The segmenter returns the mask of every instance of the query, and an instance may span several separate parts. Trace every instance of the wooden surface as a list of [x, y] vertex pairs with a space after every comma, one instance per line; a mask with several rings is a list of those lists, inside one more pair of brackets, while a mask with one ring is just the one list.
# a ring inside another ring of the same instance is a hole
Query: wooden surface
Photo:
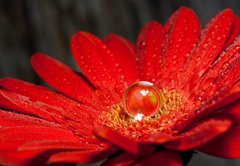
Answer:
[[[0, 77], [14, 77], [40, 84], [42, 83], [41, 79], [35, 74], [30, 65], [30, 58], [32, 53], [40, 51], [50, 55], [77, 69], [77, 67], [71, 55], [69, 47], [69, 42], [73, 34], [80, 30], [88, 31], [102, 38], [109, 33], [116, 33], [129, 39], [135, 41], [140, 28], [147, 22], [151, 20], [157, 20], [164, 23], [171, 14], [182, 5], [189, 6], [194, 9], [204, 24], [213, 16], [223, 9], [228, 7], [233, 9], [236, 14], [240, 15], [240, 0], [191, 0], [187, 1], [181, 0], [128, 0], [0, 0]], [[201, 156], [195, 159], [190, 165], [198, 166], [203, 165], [213, 166], [214, 165], [223, 166], [230, 165], [235, 166], [240, 165], [239, 161], [220, 160], [207, 156]]]

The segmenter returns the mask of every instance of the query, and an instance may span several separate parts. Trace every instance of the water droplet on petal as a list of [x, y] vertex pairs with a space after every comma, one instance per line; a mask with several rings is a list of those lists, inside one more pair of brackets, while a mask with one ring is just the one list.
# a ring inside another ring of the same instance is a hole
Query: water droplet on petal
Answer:
[[139, 50], [141, 50], [145, 48], [146, 46], [146, 42], [145, 41], [141, 41], [139, 45]]
[[161, 95], [159, 91], [152, 83], [145, 81], [141, 81], [131, 85], [125, 92], [123, 102], [125, 110], [128, 115], [136, 120], [141, 120], [145, 117], [151, 117], [155, 115], [159, 112], [161, 104]]

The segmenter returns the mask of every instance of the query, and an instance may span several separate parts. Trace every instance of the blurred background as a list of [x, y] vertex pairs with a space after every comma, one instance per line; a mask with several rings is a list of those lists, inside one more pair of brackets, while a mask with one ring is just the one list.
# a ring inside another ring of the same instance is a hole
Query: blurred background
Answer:
[[[137, 35], [141, 27], [150, 20], [156, 20], [165, 23], [172, 13], [181, 6], [188, 6], [195, 10], [201, 21], [203, 26], [214, 16], [220, 11], [226, 8], [230, 8], [234, 10], [235, 14], [240, 15], [240, 0], [0, 0], [0, 77], [14, 77], [39, 84], [43, 83], [39, 77], [33, 71], [30, 64], [30, 58], [33, 53], [41, 51], [61, 61], [78, 70], [70, 51], [69, 45], [71, 37], [75, 32], [82, 30], [90, 32], [102, 38], [110, 33], [115, 33], [123, 36], [134, 42], [136, 41]], [[211, 166], [240, 166], [240, 160], [226, 160], [200, 154], [197, 154], [190, 163], [189, 166], [200, 166], [204, 165]]]

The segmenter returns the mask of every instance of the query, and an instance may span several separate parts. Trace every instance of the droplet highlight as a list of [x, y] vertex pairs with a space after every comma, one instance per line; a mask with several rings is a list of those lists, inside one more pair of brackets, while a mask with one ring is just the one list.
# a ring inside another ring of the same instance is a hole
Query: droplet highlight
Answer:
[[139, 81], [139, 82], [132, 84], [126, 91], [124, 95], [123, 102], [125, 111], [128, 115], [136, 120], [142, 120], [142, 119], [147, 117], [151, 117], [159, 113], [160, 107], [162, 103], [161, 98], [161, 94], [157, 88], [151, 82], [143, 81]]

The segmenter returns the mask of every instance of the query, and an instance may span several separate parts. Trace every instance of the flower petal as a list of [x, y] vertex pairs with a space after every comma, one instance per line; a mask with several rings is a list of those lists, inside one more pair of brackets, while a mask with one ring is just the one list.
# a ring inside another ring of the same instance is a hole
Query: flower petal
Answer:
[[182, 115], [184, 117], [179, 117], [173, 128], [176, 130], [180, 131], [187, 127], [190, 124], [199, 120], [200, 119], [208, 117], [216, 113], [221, 109], [231, 104], [234, 104], [240, 97], [240, 86], [234, 86], [232, 87], [227, 87], [219, 89], [215, 94], [204, 101], [199, 101], [200, 103], [194, 111], [189, 112], [187, 118]]
[[[61, 124], [61, 128], [74, 128], [75, 130], [75, 134], [83, 137], [87, 137], [92, 136], [93, 126], [93, 122], [92, 120], [95, 116], [91, 112], [92, 110], [84, 107], [80, 105], [80, 106], [75, 107], [70, 101], [69, 104], [69, 109], [66, 107], [64, 107], [68, 105], [63, 106], [64, 104], [55, 105], [51, 105], [47, 103], [42, 102], [41, 100], [39, 101], [34, 98], [32, 98], [11, 92], [1, 89], [0, 90], [0, 107], [6, 109], [10, 110], [14, 110], [15, 112], [22, 113], [30, 115], [32, 115], [45, 119], [48, 121], [58, 123], [56, 124]], [[71, 112], [77, 116], [73, 116], [72, 114], [65, 114], [66, 110], [69, 111], [73, 111]], [[57, 101], [57, 97], [56, 95], [56, 99]], [[68, 100], [65, 101], [68, 102]]]
[[73, 36], [71, 43], [71, 46], [72, 52], [78, 64], [84, 73], [89, 79], [97, 88], [103, 86], [110, 87], [108, 88], [113, 89], [115, 87], [117, 79], [116, 76], [116, 71], [114, 67], [115, 63], [114, 57], [110, 50], [107, 47], [101, 40], [94, 36], [86, 32], [79, 32]]
[[71, 97], [77, 100], [81, 100], [81, 97], [90, 97], [93, 92], [93, 89], [87, 83], [80, 74], [78, 74], [74, 71], [65, 65], [56, 60], [49, 57], [41, 53], [37, 53], [32, 56], [31, 62], [34, 69], [38, 74], [40, 76], [49, 84], [56, 89], [70, 97]]
[[86, 142], [77, 141], [77, 142], [66, 140], [41, 140], [37, 141], [32, 141], [24, 144], [18, 148], [18, 151], [25, 151], [42, 150], [87, 150], [91, 149], [93, 150], [99, 148], [99, 146], [92, 144], [86, 144]]
[[141, 73], [141, 80], [145, 80], [150, 81], [154, 83], [156, 80], [157, 68], [162, 57], [161, 56], [161, 46], [163, 42], [163, 39], [162, 26], [160, 23], [156, 22], [151, 22], [147, 24], [146, 24], [141, 31], [137, 40], [137, 56], [139, 59], [138, 64], [139, 62], [139, 66]]
[[232, 120], [234, 124], [238, 125], [239, 123], [240, 125], [240, 103], [238, 100], [237, 102], [230, 105], [222, 109], [224, 110], [220, 112], [219, 113], [217, 116], [217, 117], [222, 118], [228, 118]]
[[[66, 126], [70, 126], [75, 128], [81, 126], [81, 129], [85, 130], [84, 129], [86, 123], [88, 124], [87, 126], [89, 130], [93, 126], [89, 125], [92, 124], [92, 118], [95, 117], [92, 113], [89, 113], [90, 110], [82, 106], [73, 107], [70, 109], [65, 108], [60, 105], [57, 106], [48, 104], [34, 99], [27, 96], [25, 96], [11, 92], [1, 89], [0, 92], [0, 107], [3, 108], [10, 110], [14, 110], [15, 112], [22, 113], [30, 115], [32, 115], [45, 119], [49, 121], [58, 123]], [[66, 113], [66, 111], [73, 111], [70, 113]], [[75, 114], [77, 115], [72, 115]]]
[[131, 155], [133, 154], [126, 153], [122, 153], [124, 154], [121, 154], [115, 157], [109, 159], [102, 163], [101, 166], [111, 166], [116, 165], [123, 166], [127, 166], [131, 165], [137, 160], [137, 156]]
[[0, 141], [16, 141], [14, 140], [20, 141], [20, 140], [24, 141], [43, 140], [67, 140], [78, 141], [78, 138], [70, 131], [59, 128], [54, 128], [43, 126], [12, 126], [10, 127], [6, 127], [0, 128], [1, 133], [0, 137]]
[[[192, 85], [197, 83], [201, 77], [203, 75], [210, 65], [216, 58], [222, 50], [223, 47], [231, 31], [231, 29], [233, 25], [234, 19], [234, 15], [231, 9], [226, 9], [213, 18], [203, 31], [202, 35], [197, 44], [197, 45], [192, 52], [190, 56], [191, 56], [189, 60], [186, 65], [186, 69], [185, 70], [187, 79], [186, 81], [187, 85], [190, 81]], [[191, 89], [191, 86], [186, 88]], [[200, 73], [197, 76], [196, 73]]]
[[185, 132], [181, 135], [179, 137], [177, 140], [173, 141], [166, 145], [164, 146], [167, 148], [175, 150], [179, 150], [183, 151], [193, 149], [207, 143], [208, 142], [227, 131], [231, 126], [232, 124], [230, 120], [220, 120], [210, 119], [210, 120], [202, 122], [192, 129], [188, 130], [190, 131]]
[[165, 150], [160, 152], [155, 153], [152, 155], [146, 158], [143, 158], [143, 159], [134, 165], [139, 166], [144, 166], [146, 165], [150, 166], [154, 166], [158, 163], [164, 166], [182, 166], [182, 162], [180, 157], [177, 153], [172, 151]]
[[142, 141], [140, 141], [141, 143], [154, 144], [161, 144], [159, 145], [164, 144], [170, 142], [174, 140], [176, 140], [177, 137], [170, 135], [164, 134], [160, 133], [162, 134], [157, 134], [151, 135], [147, 138]]
[[[53, 142], [59, 142], [58, 147], [62, 147], [62, 149], [69, 149], [64, 142], [78, 142], [74, 145], [79, 144], [79, 139], [70, 131], [62, 129], [60, 125], [54, 124], [37, 118], [31, 117], [31, 118], [25, 115], [21, 115], [14, 113], [0, 111], [1, 118], [0, 123], [1, 125], [5, 125], [0, 129], [1, 134], [0, 137], [0, 164], [7, 165], [44, 165], [48, 158], [51, 154], [45, 151], [49, 149], [52, 150], [56, 150], [57, 145]], [[43, 142], [50, 142], [47, 147], [45, 143], [45, 147], [38, 144], [37, 143], [38, 147], [36, 149], [36, 144], [38, 141]], [[82, 145], [74, 148], [79, 149], [87, 148]], [[26, 146], [31, 142], [31, 147]], [[8, 123], [4, 123], [8, 120]], [[34, 145], [33, 141], [36, 141]], [[21, 145], [26, 144], [23, 146]]]
[[[224, 86], [228, 85], [229, 86], [236, 82], [239, 79], [240, 75], [240, 70], [239, 72], [240, 64], [240, 49], [239, 45], [235, 48], [239, 51], [236, 54], [228, 59], [228, 63], [220, 69], [219, 74], [215, 79], [214, 84], [216, 84], [217, 87]], [[240, 37], [238, 39], [240, 42]]]
[[111, 128], [103, 127], [105, 128], [101, 128], [97, 130], [96, 131], [96, 135], [100, 138], [113, 144], [118, 146], [123, 149], [133, 154], [137, 154], [139, 153], [139, 149], [138, 144], [136, 141], [133, 141], [129, 139], [110, 129]]
[[208, 115], [215, 112], [220, 109], [235, 102], [236, 101], [238, 101], [240, 97], [240, 87], [235, 86], [233, 87], [227, 88], [223, 88], [217, 91], [217, 93], [213, 96], [208, 99], [208, 100], [203, 102], [201, 106], [198, 107], [200, 108], [196, 110], [196, 113], [198, 113], [197, 117], [202, 117], [206, 115]]
[[224, 134], [218, 137], [207, 144], [204, 145], [198, 148], [198, 150], [202, 151], [202, 152], [220, 157], [229, 158], [240, 158], [240, 150], [239, 152], [240, 146], [240, 126], [236, 126], [234, 127]]
[[163, 58], [164, 68], [162, 72], [163, 72], [165, 82], [173, 82], [174, 80], [174, 85], [170, 85], [175, 87], [175, 89], [177, 85], [178, 87], [179, 81], [183, 79], [178, 77], [180, 77], [180, 73], [178, 72], [183, 72], [183, 68], [185, 63], [189, 56], [190, 52], [194, 46], [194, 45], [197, 41], [198, 37], [200, 34], [200, 22], [194, 11], [190, 9], [185, 7], [181, 7], [172, 17], [167, 23], [164, 27], [165, 35], [163, 54]]
[[[9, 78], [2, 78], [4, 79], [0, 79], [0, 86], [8, 90], [27, 97], [31, 100], [33, 101], [40, 102], [44, 103], [53, 108], [58, 108], [61, 107], [59, 110], [62, 112], [57, 112], [57, 114], [59, 114], [63, 116], [76, 121], [76, 119], [80, 121], [85, 120], [94, 116], [94, 110], [84, 106], [81, 104], [62, 95], [48, 89], [42, 86], [38, 86], [30, 83], [15, 79]], [[52, 113], [55, 112], [56, 109], [54, 109]], [[18, 110], [17, 107], [16, 109], [12, 109], [14, 110]]]
[[118, 66], [119, 70], [118, 69], [119, 75], [123, 74], [125, 81], [126, 79], [127, 85], [129, 85], [135, 82], [139, 78], [138, 74], [135, 54], [135, 49], [132, 43], [129, 41], [117, 35], [113, 34], [109, 35], [104, 39], [104, 41], [113, 54], [114, 57], [118, 63], [114, 65], [117, 66]]
[[42, 151], [37, 151], [19, 152], [7, 152], [7, 153], [0, 151], [0, 163], [1, 165], [16, 166], [30, 166], [28, 165], [40, 166], [45, 165], [46, 161], [50, 154], [49, 153], [45, 153]]
[[46, 126], [58, 128], [62, 128], [64, 127], [60, 125], [52, 122], [49, 122], [45, 120], [38, 118], [30, 116], [20, 114], [12, 112], [8, 112], [0, 109], [0, 126], [4, 127], [19, 126]]
[[240, 75], [240, 71], [238, 70], [240, 63], [239, 65], [240, 53], [240, 37], [236, 38], [236, 39], [233, 44], [229, 46], [227, 50], [221, 54], [219, 58], [211, 65], [210, 66], [208, 70], [203, 76], [199, 82], [192, 88], [192, 92], [193, 90], [195, 96], [201, 96], [202, 100], [207, 99], [215, 93], [217, 89], [218, 89], [224, 86], [230, 86], [236, 82], [239, 79]]
[[2, 90], [0, 90], [0, 106], [11, 110], [15, 110], [16, 112], [23, 113], [31, 115], [35, 115], [39, 117], [43, 118], [50, 121], [57, 122], [62, 122], [64, 118], [64, 117], [58, 114], [59, 113], [61, 112], [61, 108], [59, 107], [52, 107], [52, 106], [45, 103], [31, 100], [31, 98], [21, 95], [13, 93], [8, 91]]
[[[58, 140], [73, 141], [77, 142], [78, 140], [75, 136], [74, 134], [69, 131], [58, 128], [49, 127], [43, 126], [31, 126], [27, 125], [29, 126], [18, 126], [4, 127], [0, 129], [1, 134], [0, 137], [0, 164], [9, 165], [42, 165], [46, 162], [47, 158], [50, 154], [43, 152], [46, 150], [39, 150], [23, 151], [19, 151], [18, 148], [20, 146], [27, 142], [37, 140]], [[39, 154], [41, 156], [38, 158]], [[41, 164], [38, 163], [40, 162]], [[31, 163], [33, 164], [28, 164]]]
[[132, 140], [127, 137], [124, 136], [119, 134], [118, 132], [112, 130], [112, 129], [105, 127], [101, 128], [96, 130], [96, 136], [97, 136], [101, 139], [117, 146], [132, 154], [137, 155], [145, 155], [151, 153], [154, 149], [155, 148], [150, 145], [150, 146], [147, 144], [142, 144]]
[[234, 40], [239, 34], [240, 32], [240, 18], [237, 16], [235, 16], [235, 17], [232, 29], [231, 28], [231, 33], [227, 40], [227, 42], [225, 44], [225, 48], [227, 48]]
[[51, 156], [48, 161], [49, 164], [54, 163], [59, 163], [63, 162], [72, 163], [80, 163], [84, 164], [89, 163], [100, 161], [115, 153], [116, 151], [116, 149], [112, 148], [108, 149], [104, 149], [100, 151], [81, 151], [67, 152], [63, 152], [57, 153]]

